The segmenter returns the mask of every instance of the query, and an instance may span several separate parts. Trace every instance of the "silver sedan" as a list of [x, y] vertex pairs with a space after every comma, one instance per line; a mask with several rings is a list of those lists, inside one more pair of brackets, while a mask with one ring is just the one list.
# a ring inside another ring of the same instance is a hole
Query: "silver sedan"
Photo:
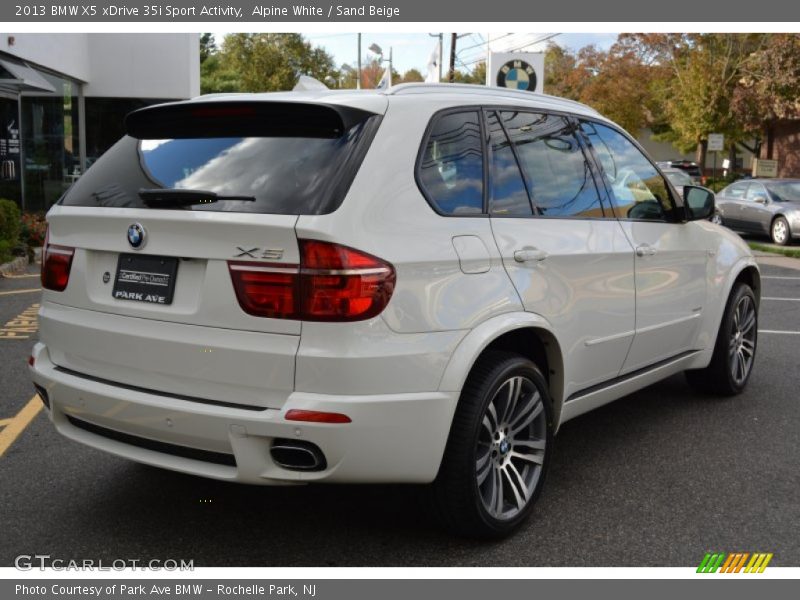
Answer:
[[768, 234], [775, 244], [787, 245], [794, 239], [800, 239], [800, 179], [750, 179], [735, 182], [720, 191], [716, 196], [716, 206], [721, 223], [734, 230], [751, 233]]

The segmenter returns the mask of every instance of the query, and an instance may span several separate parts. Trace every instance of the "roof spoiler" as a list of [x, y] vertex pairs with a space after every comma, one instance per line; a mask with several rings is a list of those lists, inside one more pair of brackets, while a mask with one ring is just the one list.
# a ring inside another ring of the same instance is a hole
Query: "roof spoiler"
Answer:
[[354, 126], [372, 117], [374, 113], [353, 107], [319, 103], [256, 101], [214, 101], [210, 102], [186, 102], [157, 105], [136, 110], [128, 114], [125, 119], [125, 128], [128, 135], [138, 139], [162, 139], [228, 137], [287, 137], [338, 138]]

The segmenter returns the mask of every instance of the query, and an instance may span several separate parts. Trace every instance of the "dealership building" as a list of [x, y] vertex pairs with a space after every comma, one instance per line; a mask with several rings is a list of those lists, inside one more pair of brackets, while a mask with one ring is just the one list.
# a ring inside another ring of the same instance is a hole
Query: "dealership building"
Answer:
[[199, 53], [199, 35], [190, 33], [146, 34], [62, 34], [0, 33], [0, 197], [14, 200], [26, 211], [40, 211], [48, 209], [94, 160], [123, 135], [123, 117], [132, 110], [152, 103], [193, 97], [200, 94]]

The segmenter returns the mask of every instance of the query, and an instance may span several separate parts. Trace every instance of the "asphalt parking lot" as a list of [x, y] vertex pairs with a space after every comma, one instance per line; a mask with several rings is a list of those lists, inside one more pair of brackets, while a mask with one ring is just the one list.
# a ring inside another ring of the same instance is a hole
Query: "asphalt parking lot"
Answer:
[[34, 396], [24, 363], [37, 336], [33, 319], [39, 282], [34, 276], [0, 280], [0, 555], [0, 566], [12, 566], [17, 554], [47, 554], [60, 559], [193, 559], [196, 566], [694, 566], [707, 551], [774, 553], [772, 566], [800, 566], [800, 259], [762, 258], [763, 289], [757, 362], [747, 391], [736, 398], [718, 399], [696, 395], [679, 375], [565, 424], [557, 438], [549, 480], [532, 518], [518, 534], [502, 542], [488, 544], [455, 539], [440, 531], [428, 515], [424, 488], [409, 486], [319, 486], [295, 488], [260, 488], [215, 482], [142, 466], [69, 442], [56, 434]]

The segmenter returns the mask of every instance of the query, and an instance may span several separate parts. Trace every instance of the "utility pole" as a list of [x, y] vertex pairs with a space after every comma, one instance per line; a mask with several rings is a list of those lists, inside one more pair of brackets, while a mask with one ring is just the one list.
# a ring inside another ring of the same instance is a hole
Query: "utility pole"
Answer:
[[439, 81], [441, 82], [443, 70], [443, 33], [438, 33], [439, 45], [439, 60], [438, 64], [439, 68]]
[[357, 44], [358, 48], [357, 73], [357, 84], [356, 89], [361, 89], [361, 73], [362, 69], [361, 62], [361, 33], [358, 33], [357, 36], [358, 40]]
[[458, 38], [457, 33], [451, 33], [451, 39], [450, 58], [449, 65], [448, 82], [453, 83], [455, 79], [455, 69], [456, 47], [456, 42]]

